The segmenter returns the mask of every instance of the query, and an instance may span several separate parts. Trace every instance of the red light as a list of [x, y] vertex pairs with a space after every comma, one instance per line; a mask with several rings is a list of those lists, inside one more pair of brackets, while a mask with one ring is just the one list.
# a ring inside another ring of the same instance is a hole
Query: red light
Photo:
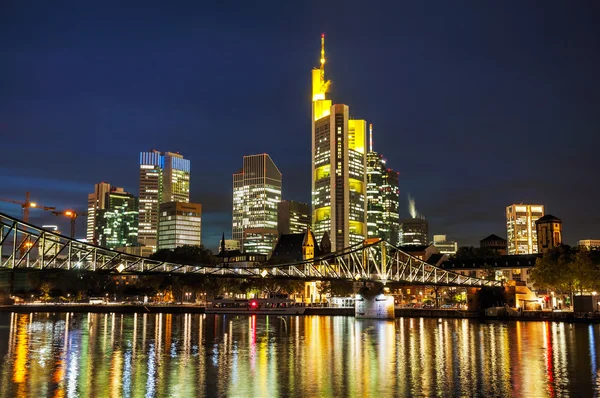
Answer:
[[257, 306], [257, 302], [256, 301], [252, 301], [251, 303], [251, 307], [254, 308], [258, 307]]

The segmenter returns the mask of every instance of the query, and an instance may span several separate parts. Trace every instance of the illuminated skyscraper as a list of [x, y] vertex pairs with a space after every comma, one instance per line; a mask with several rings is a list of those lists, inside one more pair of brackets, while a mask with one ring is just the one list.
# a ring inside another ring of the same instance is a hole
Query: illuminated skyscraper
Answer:
[[159, 249], [173, 249], [185, 245], [193, 245], [197, 246], [201, 245], [201, 223], [202, 209], [201, 204], [171, 201], [163, 203], [159, 205], [158, 248]]
[[279, 235], [288, 234], [294, 234], [305, 233], [310, 223], [310, 214], [309, 205], [305, 203], [289, 200], [285, 200], [278, 203], [278, 231]]
[[177, 153], [164, 152], [163, 189], [161, 203], [172, 202], [189, 202], [190, 184], [190, 161], [183, 158], [183, 156]]
[[138, 199], [133, 195], [126, 192], [121, 188], [112, 188], [110, 192], [106, 193], [104, 201], [105, 207], [96, 211], [96, 216], [95, 226], [98, 243], [98, 245], [112, 249], [117, 247], [132, 246], [136, 244], [138, 240]]
[[96, 211], [105, 209], [106, 205], [105, 198], [106, 200], [106, 194], [110, 192], [111, 188], [110, 184], [103, 182], [95, 184], [94, 192], [88, 195], [88, 206], [87, 227], [87, 231], [86, 235], [87, 241], [94, 244], [98, 245], [98, 238], [96, 228]]
[[233, 205], [232, 238], [240, 242], [244, 252], [270, 254], [277, 241], [278, 234], [277, 230], [278, 204], [281, 199], [282, 175], [268, 154], [257, 154], [259, 155], [244, 156], [242, 169], [233, 175]]
[[424, 246], [429, 244], [428, 233], [428, 222], [423, 216], [418, 216], [415, 218], [403, 219], [400, 228], [400, 241], [401, 245], [413, 245]]
[[312, 217], [313, 231], [319, 241], [327, 231], [331, 240], [332, 252], [363, 241], [367, 236], [366, 165], [365, 147], [366, 135], [366, 121], [349, 119], [349, 107], [342, 104], [332, 105], [332, 101], [325, 98], [330, 82], [325, 80], [324, 69], [325, 61], [324, 38], [323, 34], [321, 50], [320, 67], [312, 70]]
[[159, 205], [162, 203], [175, 201], [182, 202], [189, 202], [190, 166], [190, 161], [183, 158], [181, 154], [168, 152], [162, 153], [153, 149], [152, 151], [140, 153], [140, 176], [139, 243], [157, 250], [158, 217]]
[[394, 245], [398, 243], [399, 230], [400, 226], [399, 219], [399, 200], [398, 173], [393, 170], [386, 167], [386, 161], [383, 157], [373, 150], [372, 143], [372, 125], [370, 125], [369, 148], [367, 155], [367, 206], [368, 238], [374, 238], [378, 237], [384, 239]]
[[518, 254], [532, 254], [538, 252], [538, 247], [536, 226], [535, 222], [539, 219], [544, 216], [544, 205], [539, 205], [514, 204], [506, 207], [507, 233], [507, 249], [509, 255]]

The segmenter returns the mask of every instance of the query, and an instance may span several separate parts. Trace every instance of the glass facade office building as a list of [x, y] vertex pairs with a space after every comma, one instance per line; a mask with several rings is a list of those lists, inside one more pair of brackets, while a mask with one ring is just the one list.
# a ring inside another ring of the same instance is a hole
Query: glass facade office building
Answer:
[[105, 194], [105, 208], [97, 210], [95, 214], [96, 219], [95, 226], [97, 239], [100, 246], [112, 249], [119, 247], [132, 246], [137, 244], [138, 238], [138, 199], [133, 195], [123, 191], [121, 188], [113, 188], [111, 191]]
[[538, 242], [535, 222], [545, 215], [543, 205], [519, 204], [514, 204], [506, 207], [507, 239], [507, 252], [509, 255], [518, 254], [531, 254], [538, 253]]
[[153, 151], [140, 153], [140, 179], [139, 202], [140, 206], [139, 213], [139, 243], [156, 250], [158, 236], [159, 204], [174, 201], [183, 202], [189, 202], [190, 176], [190, 162], [178, 153]]
[[201, 245], [201, 228], [202, 208], [200, 204], [185, 202], [177, 202], [173, 201], [160, 204], [159, 209], [158, 244], [158, 249], [174, 249], [181, 246], [188, 245], [193, 245], [197, 246]]
[[232, 238], [240, 242], [243, 252], [270, 254], [276, 243], [278, 236], [277, 224], [278, 220], [278, 204], [281, 200], [282, 178], [281, 173], [268, 154], [244, 156], [242, 169], [233, 175], [233, 203]]

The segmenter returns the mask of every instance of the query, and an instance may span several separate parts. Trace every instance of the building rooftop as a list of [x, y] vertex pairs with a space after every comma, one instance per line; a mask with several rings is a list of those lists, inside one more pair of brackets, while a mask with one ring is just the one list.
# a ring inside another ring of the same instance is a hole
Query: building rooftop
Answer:
[[434, 253], [429, 256], [429, 258], [425, 261], [429, 264], [435, 266], [439, 266], [439, 263], [445, 255], [441, 253]]
[[397, 247], [402, 251], [408, 253], [421, 252], [425, 251], [427, 248], [431, 246], [432, 245], [405, 245]]
[[[303, 260], [303, 252], [302, 250], [305, 237], [305, 233], [301, 233], [297, 234], [285, 234], [281, 235], [275, 247], [269, 260], [269, 264], [282, 264], [290, 262], [301, 261]], [[312, 235], [314, 246], [314, 256], [317, 257], [322, 255], [317, 241], [312, 231], [307, 232]]]
[[536, 220], [536, 224], [540, 223], [551, 222], [555, 222], [562, 223], [562, 220], [550, 214], [548, 214]]
[[488, 236], [480, 241], [481, 242], [496, 241], [501, 240], [506, 242], [506, 239], [505, 239], [494, 234], [492, 234]]

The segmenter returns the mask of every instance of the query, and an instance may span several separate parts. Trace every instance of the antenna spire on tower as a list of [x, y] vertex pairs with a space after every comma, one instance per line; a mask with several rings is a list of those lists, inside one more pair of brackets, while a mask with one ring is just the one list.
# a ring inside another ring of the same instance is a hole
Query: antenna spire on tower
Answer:
[[371, 122], [369, 125], [369, 151], [372, 152], [373, 150], [373, 126]]
[[321, 79], [321, 84], [324, 85], [325, 83], [325, 72], [324, 68], [326, 60], [325, 57], [325, 35], [324, 32], [321, 36], [321, 55], [320, 59]]

